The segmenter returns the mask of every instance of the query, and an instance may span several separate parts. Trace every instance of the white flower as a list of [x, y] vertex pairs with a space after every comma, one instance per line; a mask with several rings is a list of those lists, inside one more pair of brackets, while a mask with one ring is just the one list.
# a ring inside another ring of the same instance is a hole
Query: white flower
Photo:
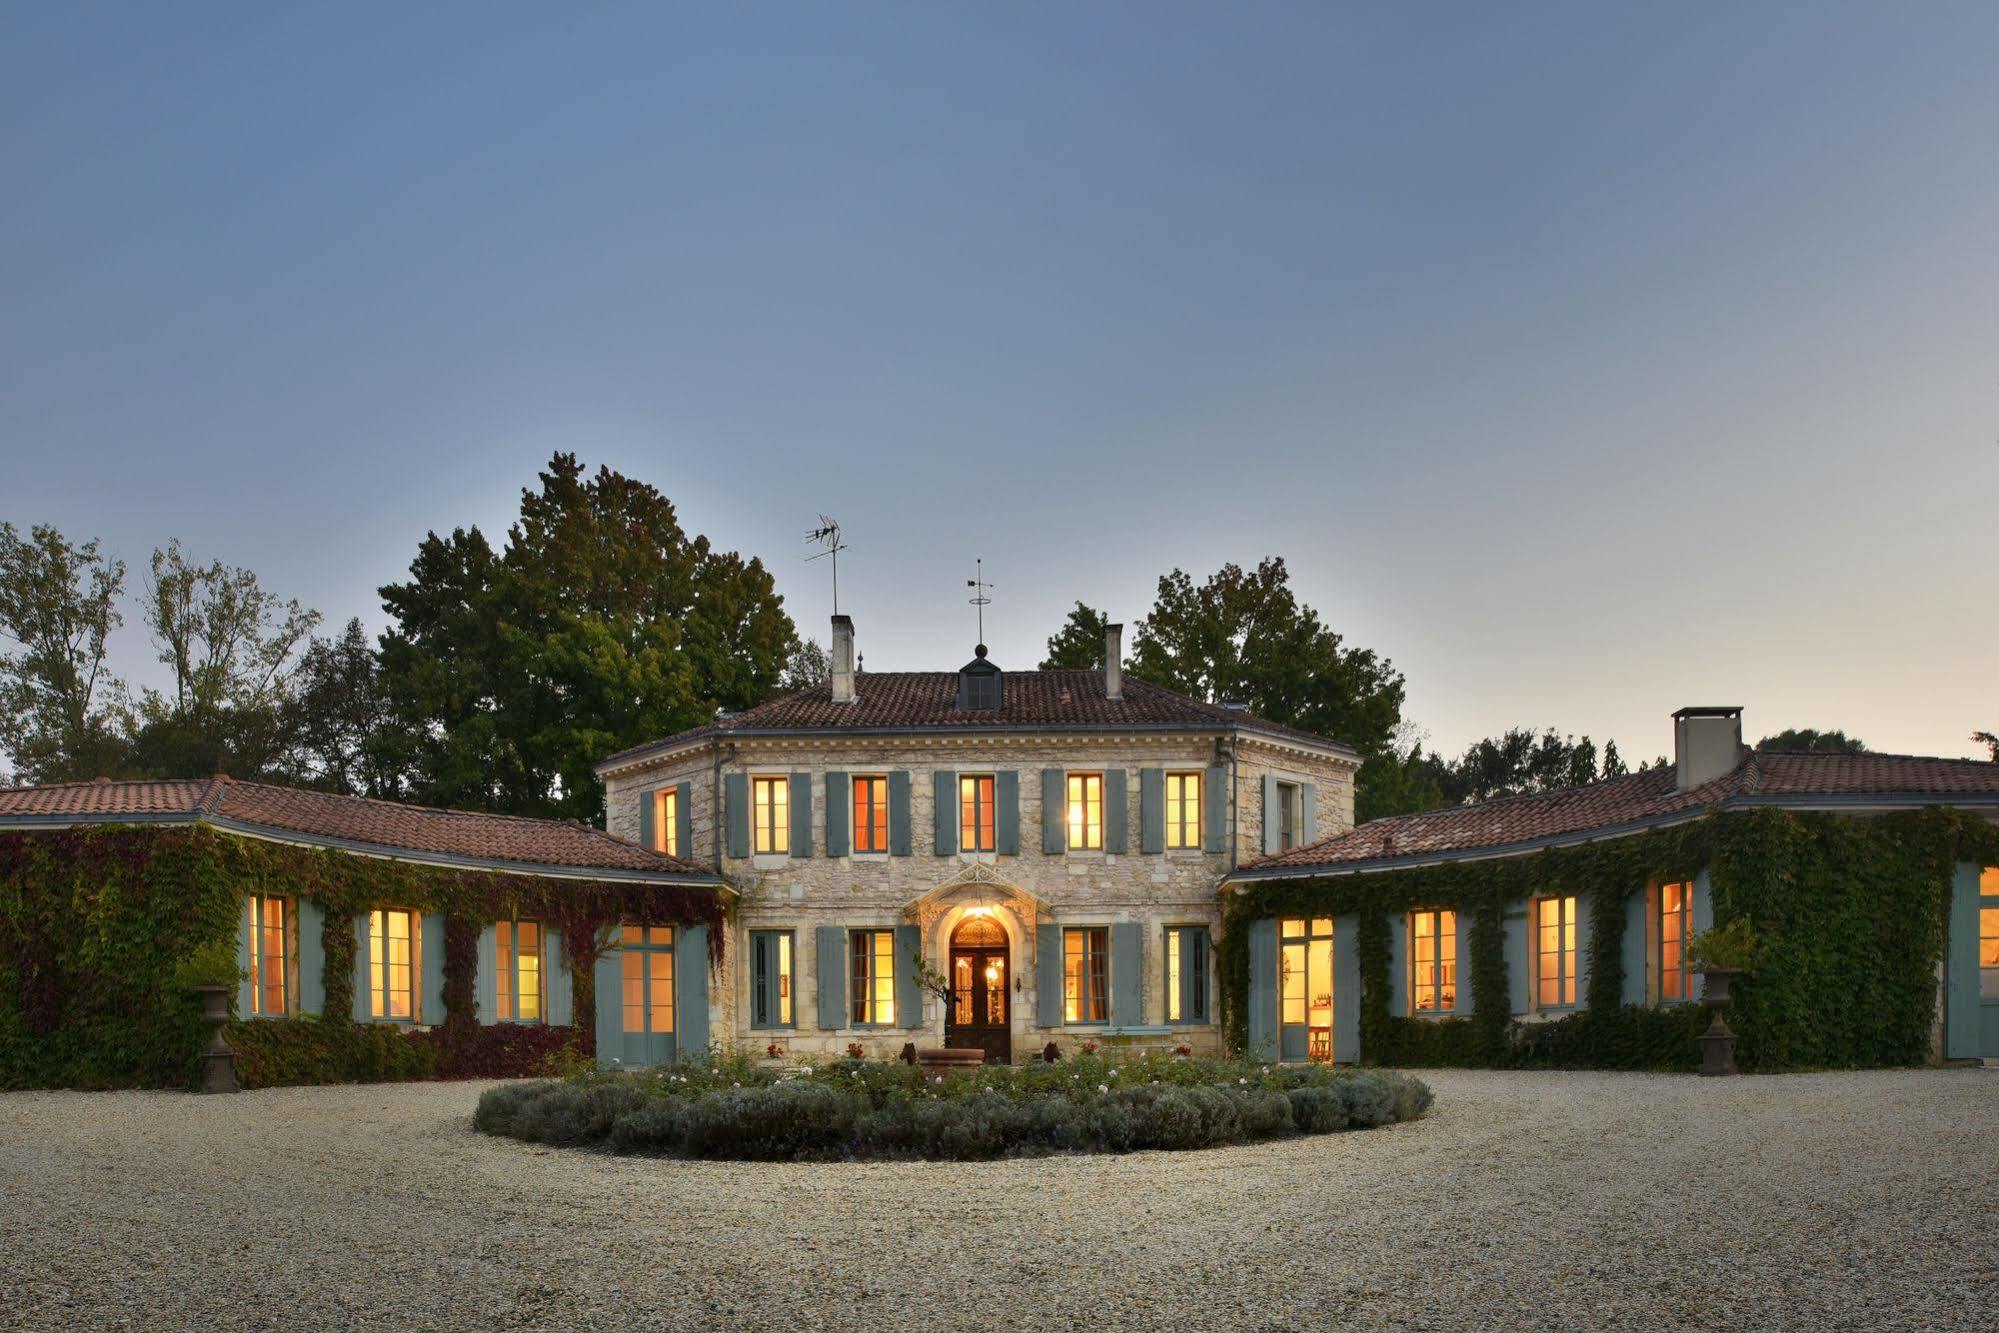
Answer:
[[1100, 1084], [1098, 1088], [1100, 1094], [1107, 1094], [1109, 1090], [1106, 1084]]
[[806, 1076], [810, 1076], [813, 1072], [812, 1067], [806, 1066], [802, 1068], [801, 1073]]
[[941, 1085], [943, 1079], [941, 1074], [934, 1077], [933, 1082], [940, 1085]]
[[1246, 1077], [1241, 1077], [1238, 1081], [1239, 1085], [1246, 1086]]

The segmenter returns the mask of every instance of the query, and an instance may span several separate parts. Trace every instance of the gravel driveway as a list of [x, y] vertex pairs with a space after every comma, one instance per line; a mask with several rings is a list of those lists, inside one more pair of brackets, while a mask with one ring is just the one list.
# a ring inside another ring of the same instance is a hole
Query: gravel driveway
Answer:
[[674, 1325], [805, 1327], [1368, 1326], [1375, 1329], [1492, 1326], [1999, 1327], [1999, 1074], [1953, 1070], [1747, 1078], [1436, 1072], [1437, 1111], [1412, 1126], [1210, 1151], [981, 1164], [765, 1165], [619, 1159], [482, 1138], [469, 1125], [477, 1084], [281, 1089], [212, 1100], [168, 1093], [0, 1095], [0, 1326], [55, 1327]]

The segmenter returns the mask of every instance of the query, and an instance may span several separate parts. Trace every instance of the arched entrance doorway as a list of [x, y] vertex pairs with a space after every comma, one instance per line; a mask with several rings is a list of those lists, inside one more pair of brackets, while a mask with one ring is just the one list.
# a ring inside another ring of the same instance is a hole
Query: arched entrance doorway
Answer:
[[1010, 1014], [1010, 961], [1008, 937], [1003, 927], [985, 915], [969, 916], [954, 929], [950, 943], [950, 973], [952, 996], [946, 1023], [946, 1046], [983, 1049], [988, 1063], [1009, 1063], [1011, 1059]]

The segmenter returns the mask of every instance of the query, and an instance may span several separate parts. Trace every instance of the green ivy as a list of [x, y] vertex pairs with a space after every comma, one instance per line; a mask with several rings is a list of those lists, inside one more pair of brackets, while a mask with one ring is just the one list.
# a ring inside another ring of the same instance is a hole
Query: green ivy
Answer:
[[[1247, 924], [1265, 918], [1354, 914], [1361, 994], [1358, 1021], [1363, 1059], [1377, 1064], [1565, 1068], [1689, 1069], [1698, 1064], [1698, 1037], [1710, 1018], [1701, 1007], [1625, 1005], [1622, 942], [1631, 895], [1650, 884], [1686, 881], [1708, 868], [1716, 925], [1747, 917], [1764, 943], [1757, 972], [1738, 981], [1729, 1023], [1739, 1036], [1738, 1061], [1746, 1069], [1907, 1065], [1927, 1061], [1936, 1014], [1936, 968], [1943, 958], [1953, 866], [1960, 860], [1999, 865], [1999, 828], [1985, 819], [1942, 808], [1872, 817], [1770, 810], [1707, 815], [1686, 825], [1524, 856], [1310, 880], [1251, 881], [1228, 901], [1216, 954], [1227, 1037], [1237, 1048], [1247, 1043]], [[1521, 1024], [1510, 1013], [1503, 913], [1531, 897], [1560, 895], [1588, 900], [1592, 926], [1586, 1007], [1561, 1019]], [[1437, 1020], [1396, 1017], [1389, 1012], [1391, 920], [1416, 908], [1448, 908], [1470, 916], [1471, 1016]]]

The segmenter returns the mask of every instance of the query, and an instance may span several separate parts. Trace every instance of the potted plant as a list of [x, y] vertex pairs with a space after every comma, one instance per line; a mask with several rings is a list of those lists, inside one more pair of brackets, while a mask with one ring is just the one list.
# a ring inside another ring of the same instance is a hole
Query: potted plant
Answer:
[[178, 980], [201, 998], [203, 1022], [211, 1029], [211, 1039], [202, 1053], [202, 1076], [198, 1091], [205, 1093], [232, 1093], [240, 1091], [233, 1053], [223, 1036], [221, 1028], [231, 1020], [231, 999], [245, 974], [238, 970], [233, 940], [216, 940], [198, 948], [177, 967]]
[[1703, 1003], [1712, 1013], [1711, 1025], [1702, 1036], [1702, 1063], [1700, 1071], [1703, 1076], [1724, 1076], [1739, 1073], [1734, 1060], [1735, 1035], [1727, 1026], [1723, 1012], [1730, 1002], [1733, 979], [1754, 971], [1758, 941], [1749, 919], [1738, 917], [1725, 925], [1698, 933], [1688, 943], [1688, 965], [1704, 977]]
[[848, 1043], [846, 1049], [847, 1058], [856, 1061], [865, 1060], [865, 1048], [862, 1042], [855, 1040]]

